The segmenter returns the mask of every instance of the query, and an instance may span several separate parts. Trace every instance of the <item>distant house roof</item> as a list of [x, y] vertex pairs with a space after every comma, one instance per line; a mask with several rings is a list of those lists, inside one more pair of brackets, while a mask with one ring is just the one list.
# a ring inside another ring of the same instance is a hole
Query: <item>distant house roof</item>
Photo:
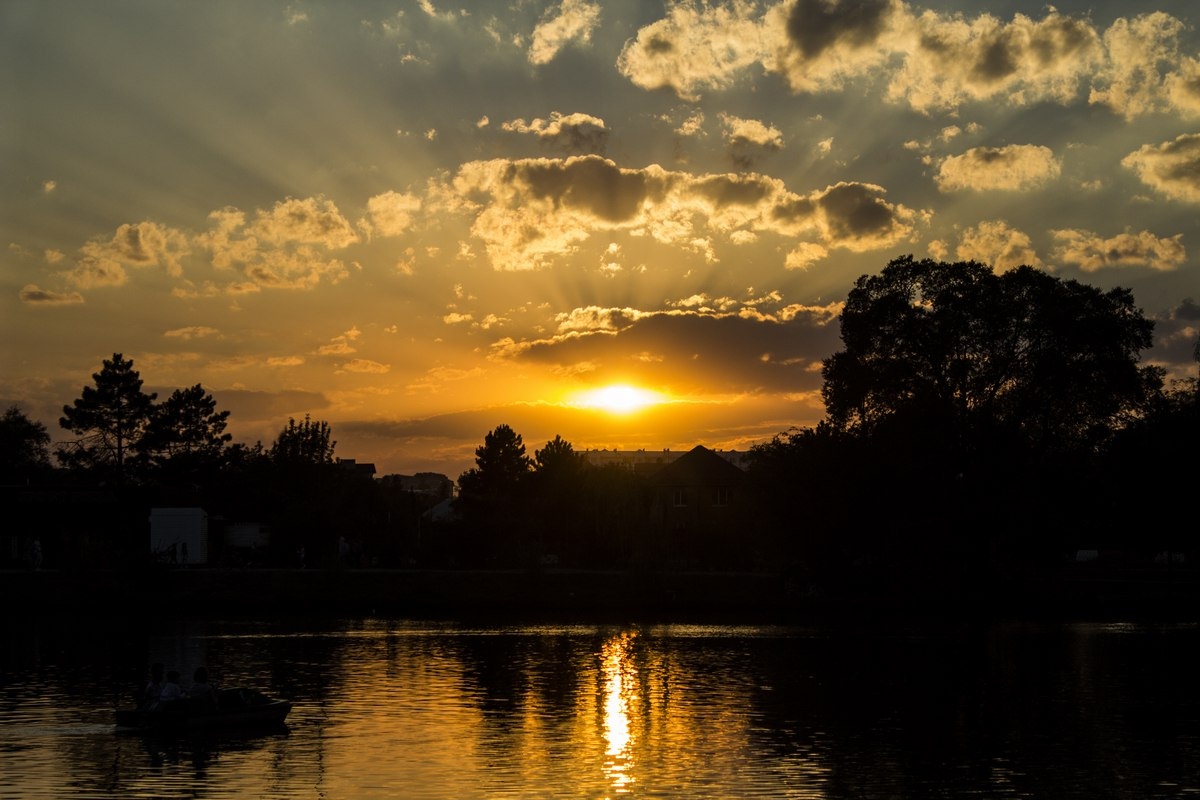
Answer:
[[730, 486], [746, 482], [749, 478], [744, 471], [713, 451], [703, 446], [696, 446], [692, 450], [655, 472], [650, 478], [651, 483], [658, 486]]
[[373, 477], [376, 472], [376, 468], [374, 464], [369, 462], [359, 463], [354, 458], [339, 458], [337, 461], [338, 466], [353, 471], [358, 472], [368, 477]]

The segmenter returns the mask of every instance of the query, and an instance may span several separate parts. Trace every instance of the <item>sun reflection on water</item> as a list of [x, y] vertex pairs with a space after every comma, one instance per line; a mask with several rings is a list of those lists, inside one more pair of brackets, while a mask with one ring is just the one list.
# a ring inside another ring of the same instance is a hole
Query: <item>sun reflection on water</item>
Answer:
[[630, 792], [634, 783], [632, 750], [635, 742], [630, 722], [631, 707], [636, 700], [636, 668], [629, 655], [636, 634], [628, 632], [607, 640], [602, 646], [601, 653], [604, 687], [604, 705], [603, 734], [606, 746], [605, 774], [615, 794], [622, 794]]

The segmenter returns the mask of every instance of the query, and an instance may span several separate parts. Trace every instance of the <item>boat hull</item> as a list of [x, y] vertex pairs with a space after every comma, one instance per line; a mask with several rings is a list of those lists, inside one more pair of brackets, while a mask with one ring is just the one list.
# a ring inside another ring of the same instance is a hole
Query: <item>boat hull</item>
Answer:
[[194, 698], [162, 703], [146, 709], [116, 709], [116, 721], [119, 729], [139, 731], [171, 731], [213, 729], [236, 729], [259, 728], [283, 725], [293, 705], [289, 701], [270, 698], [254, 690], [233, 688], [218, 691], [218, 702], [214, 705]]

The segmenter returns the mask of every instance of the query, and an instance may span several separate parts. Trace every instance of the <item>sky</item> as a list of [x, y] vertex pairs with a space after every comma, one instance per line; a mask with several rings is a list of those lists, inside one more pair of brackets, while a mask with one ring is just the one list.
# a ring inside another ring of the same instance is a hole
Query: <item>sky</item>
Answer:
[[203, 385], [217, 400], [237, 441], [270, 443], [290, 417], [328, 420], [341, 457], [376, 463], [379, 474], [435, 471], [458, 477], [489, 430], [506, 423], [522, 435], [530, 455], [558, 434], [580, 449], [742, 449], [822, 419], [820, 361], [840, 349], [837, 316], [853, 281], [901, 255], [987, 262], [1000, 272], [1022, 263], [1102, 288], [1128, 287], [1155, 328], [1155, 345], [1142, 356], [1177, 378], [1191, 373], [1200, 316], [1200, 13], [1191, 2], [1125, 3], [912, 2], [873, 0], [701, 3], [573, 0], [322, 2], [0, 0], [0, 405], [16, 404], [62, 442], [59, 415], [115, 351], [133, 360], [149, 392]]

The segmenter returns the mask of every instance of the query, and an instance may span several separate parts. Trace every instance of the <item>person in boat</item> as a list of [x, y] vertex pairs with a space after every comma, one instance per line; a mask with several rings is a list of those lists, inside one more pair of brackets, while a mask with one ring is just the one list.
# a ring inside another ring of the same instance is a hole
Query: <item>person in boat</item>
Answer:
[[171, 670], [166, 673], [166, 677], [159, 695], [158, 702], [161, 704], [181, 699], [184, 695], [179, 683], [180, 675], [178, 671]]
[[154, 663], [150, 669], [150, 675], [148, 681], [142, 691], [139, 701], [139, 706], [143, 708], [147, 708], [159, 701], [164, 685], [164, 666], [160, 663]]
[[202, 666], [196, 668], [193, 674], [193, 683], [189, 688], [187, 694], [188, 698], [195, 698], [197, 702], [208, 703], [215, 707], [217, 704], [217, 696], [215, 691], [208, 681], [208, 676], [207, 669]]

